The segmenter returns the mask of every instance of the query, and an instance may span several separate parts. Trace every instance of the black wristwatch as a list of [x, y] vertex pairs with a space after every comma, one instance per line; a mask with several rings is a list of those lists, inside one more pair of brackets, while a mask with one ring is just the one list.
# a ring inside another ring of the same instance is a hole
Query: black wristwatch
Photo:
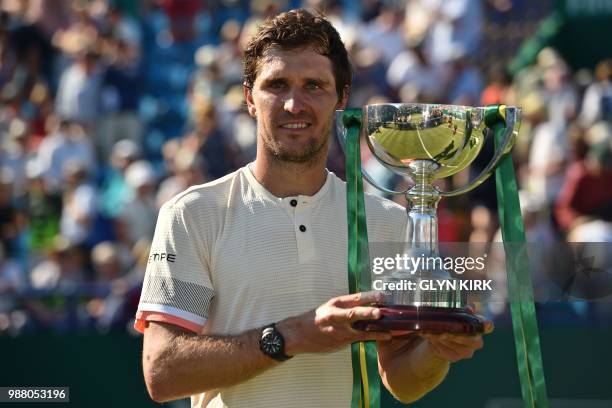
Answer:
[[286, 361], [292, 357], [285, 354], [285, 342], [283, 337], [280, 332], [276, 330], [275, 324], [271, 324], [263, 329], [259, 343], [261, 351], [268, 356], [278, 361]]

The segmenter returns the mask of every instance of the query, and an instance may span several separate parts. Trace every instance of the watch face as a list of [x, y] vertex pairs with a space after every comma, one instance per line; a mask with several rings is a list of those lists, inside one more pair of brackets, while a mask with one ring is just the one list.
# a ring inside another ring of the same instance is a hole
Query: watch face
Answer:
[[273, 332], [271, 333], [266, 333], [261, 340], [261, 346], [264, 351], [269, 355], [274, 355], [281, 352], [283, 344], [282, 343], [282, 338]]

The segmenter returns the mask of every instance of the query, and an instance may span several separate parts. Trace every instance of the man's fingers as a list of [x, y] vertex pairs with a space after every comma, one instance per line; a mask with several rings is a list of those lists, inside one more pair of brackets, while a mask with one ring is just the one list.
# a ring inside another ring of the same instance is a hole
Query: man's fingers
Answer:
[[455, 343], [449, 340], [440, 340], [438, 344], [453, 350], [459, 357], [459, 359], [465, 359], [473, 357], [474, 352], [476, 351], [476, 347], [468, 346]]
[[374, 291], [368, 292], [361, 292], [353, 294], [348, 295], [344, 295], [331, 299], [330, 304], [337, 307], [344, 308], [366, 305], [382, 301], [384, 297], [382, 293]]
[[482, 336], [478, 335], [473, 336], [461, 335], [443, 334], [436, 339], [438, 340], [447, 343], [470, 347], [475, 349], [479, 349], [483, 347], [483, 343]]
[[462, 359], [471, 358], [476, 350], [482, 348], [482, 340], [480, 336], [471, 338], [467, 342], [464, 338], [461, 343], [454, 341], [458, 336], [451, 336], [452, 339], [445, 335], [439, 336], [432, 335], [427, 338], [433, 349], [438, 351], [444, 358], [454, 362]]
[[381, 317], [381, 313], [378, 308], [362, 306], [359, 306], [346, 309], [342, 309], [336, 308], [337, 312], [335, 314], [339, 320], [335, 320], [339, 322], [343, 321], [351, 323], [361, 320], [376, 320]]
[[458, 362], [461, 358], [460, 354], [453, 348], [439, 342], [430, 342], [430, 347], [441, 357], [451, 362]]
[[363, 320], [375, 320], [381, 318], [381, 313], [379, 309], [374, 307], [360, 306], [348, 308], [341, 308], [333, 306], [328, 306], [317, 312], [316, 321], [319, 326], [324, 326], [336, 324], [350, 324], [356, 321]]
[[440, 344], [441, 343], [450, 347], [456, 348], [461, 354], [470, 356], [477, 350], [481, 349], [483, 346], [482, 337], [475, 337], [470, 339], [470, 341], [462, 342], [458, 341], [454, 338], [449, 338], [440, 340]]
[[492, 321], [488, 320], [484, 317], [476, 314], [480, 308], [480, 302], [472, 302], [467, 305], [466, 310], [470, 313], [474, 314], [483, 322], [484, 328], [484, 334], [488, 334], [492, 332], [494, 328], [494, 325]]
[[430, 340], [429, 343], [433, 349], [437, 351], [439, 355], [448, 360], [452, 362], [456, 362], [463, 359], [467, 359], [473, 357], [474, 352], [477, 351], [475, 347], [468, 346], [456, 343], [449, 340], [436, 339], [434, 340]]
[[484, 316], [475, 314], [477, 315], [474, 315], [481, 321], [484, 327], [484, 334], [488, 334], [492, 332], [494, 329], [494, 325], [492, 321], [485, 318]]

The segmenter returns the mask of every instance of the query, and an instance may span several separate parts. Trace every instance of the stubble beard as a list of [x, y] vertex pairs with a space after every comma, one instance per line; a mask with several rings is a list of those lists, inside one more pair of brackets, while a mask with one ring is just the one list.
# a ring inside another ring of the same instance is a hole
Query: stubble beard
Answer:
[[331, 129], [329, 129], [324, 137], [320, 139], [313, 137], [309, 139], [306, 146], [299, 151], [285, 148], [274, 139], [271, 135], [264, 133], [262, 137], [264, 148], [272, 159], [280, 163], [311, 164], [318, 163], [322, 156], [327, 154]]

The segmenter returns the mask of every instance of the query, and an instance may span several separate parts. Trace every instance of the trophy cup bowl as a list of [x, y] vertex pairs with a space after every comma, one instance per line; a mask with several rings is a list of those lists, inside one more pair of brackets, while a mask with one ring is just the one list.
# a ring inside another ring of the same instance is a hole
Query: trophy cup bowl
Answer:
[[[410, 178], [415, 184], [405, 191], [394, 191], [379, 185], [362, 169], [363, 178], [375, 187], [388, 194], [405, 194], [409, 205], [408, 210], [407, 252], [430, 257], [438, 256], [438, 230], [436, 210], [440, 198], [460, 195], [477, 187], [491, 175], [503, 157], [510, 152], [516, 138], [520, 121], [520, 108], [501, 105], [482, 107], [416, 103], [367, 105], [360, 110], [351, 110], [353, 119], [359, 117], [358, 123], [346, 121], [345, 111], [336, 111], [337, 132], [342, 148], [346, 145], [347, 126], [360, 126], [360, 138], [364, 137], [373, 155], [381, 164], [397, 174]], [[484, 332], [483, 322], [467, 308], [467, 295], [458, 290], [448, 290], [435, 291], [403, 290], [385, 291], [384, 301], [378, 304], [382, 317], [377, 320], [365, 320], [356, 322], [353, 327], [363, 330], [383, 330], [398, 334], [416, 331], [436, 333], [446, 332], [471, 334]], [[487, 137], [492, 137], [492, 132], [488, 132], [492, 114], [503, 126], [503, 134], [492, 158], [479, 175], [465, 186], [449, 192], [440, 191], [432, 184], [435, 180], [451, 176], [467, 168], [478, 155]], [[410, 273], [396, 272], [386, 277], [386, 281], [400, 281], [406, 279], [416, 282], [423, 279], [453, 279], [449, 271], [441, 269], [421, 269]]]

